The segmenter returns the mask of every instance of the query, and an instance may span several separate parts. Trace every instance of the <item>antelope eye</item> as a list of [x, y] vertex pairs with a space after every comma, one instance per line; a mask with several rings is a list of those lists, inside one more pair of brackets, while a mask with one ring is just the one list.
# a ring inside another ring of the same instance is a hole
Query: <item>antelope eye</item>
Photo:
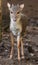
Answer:
[[18, 15], [20, 12], [17, 12]]
[[13, 13], [12, 11], [11, 13]]

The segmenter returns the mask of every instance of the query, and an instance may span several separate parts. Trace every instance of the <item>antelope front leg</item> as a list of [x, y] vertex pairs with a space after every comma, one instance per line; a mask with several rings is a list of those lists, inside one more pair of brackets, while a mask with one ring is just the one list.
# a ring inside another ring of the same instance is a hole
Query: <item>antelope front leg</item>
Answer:
[[21, 43], [20, 36], [17, 36], [17, 43], [18, 55], [18, 60], [20, 60], [20, 49]]
[[24, 59], [24, 53], [23, 42], [21, 37], [21, 49], [22, 59]]
[[11, 49], [10, 56], [10, 60], [13, 56], [13, 50], [14, 42], [14, 38], [12, 33], [10, 33], [11, 45]]

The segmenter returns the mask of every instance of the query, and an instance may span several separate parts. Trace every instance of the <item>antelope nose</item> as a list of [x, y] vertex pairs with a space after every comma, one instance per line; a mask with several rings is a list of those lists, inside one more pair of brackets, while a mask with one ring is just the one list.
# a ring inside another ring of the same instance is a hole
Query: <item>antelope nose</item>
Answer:
[[15, 21], [16, 21], [16, 18], [12, 19]]
[[16, 21], [16, 17], [15, 16], [14, 21]]

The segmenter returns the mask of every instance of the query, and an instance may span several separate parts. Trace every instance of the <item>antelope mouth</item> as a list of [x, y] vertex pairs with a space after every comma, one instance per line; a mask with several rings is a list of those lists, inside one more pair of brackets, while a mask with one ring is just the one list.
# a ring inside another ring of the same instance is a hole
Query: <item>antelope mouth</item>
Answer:
[[16, 22], [16, 20], [13, 21]]

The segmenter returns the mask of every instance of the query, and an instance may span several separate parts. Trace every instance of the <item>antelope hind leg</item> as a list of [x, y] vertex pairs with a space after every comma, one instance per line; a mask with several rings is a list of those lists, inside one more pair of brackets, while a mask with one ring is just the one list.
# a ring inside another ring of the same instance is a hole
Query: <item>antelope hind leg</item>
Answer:
[[21, 39], [21, 49], [22, 59], [24, 59], [24, 50], [22, 38]]
[[14, 42], [14, 38], [12, 33], [10, 33], [11, 45], [11, 49], [10, 56], [10, 60], [13, 56], [13, 50]]

